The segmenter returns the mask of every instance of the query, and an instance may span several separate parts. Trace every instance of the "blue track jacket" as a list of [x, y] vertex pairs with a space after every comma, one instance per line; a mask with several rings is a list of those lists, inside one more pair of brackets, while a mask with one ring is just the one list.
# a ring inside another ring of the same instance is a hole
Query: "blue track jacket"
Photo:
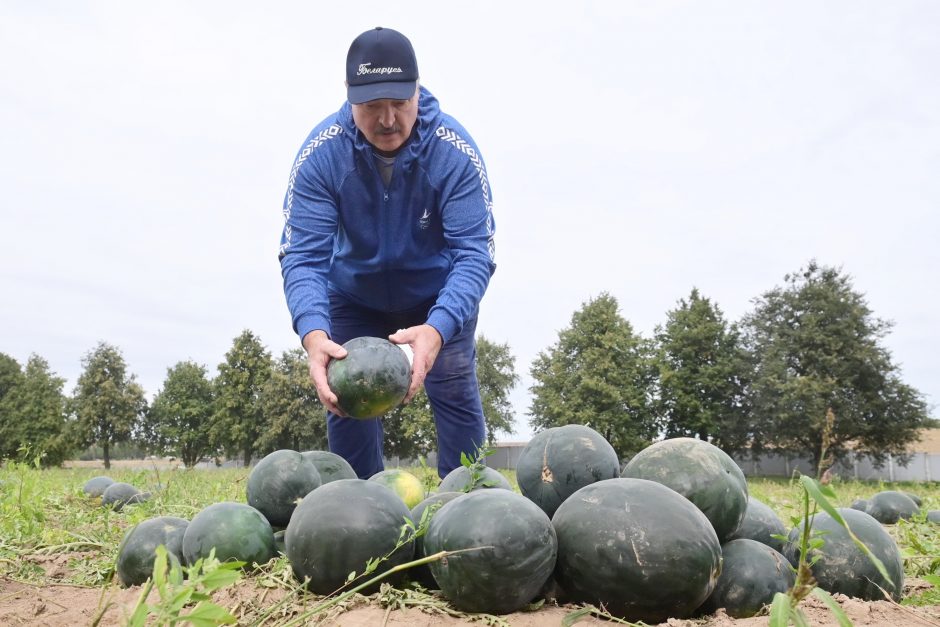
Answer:
[[285, 221], [279, 253], [285, 292], [294, 327], [301, 340], [308, 332], [320, 329], [330, 334], [329, 291], [336, 291], [362, 305], [380, 311], [399, 312], [433, 301], [427, 320], [447, 343], [475, 314], [495, 267], [491, 192], [484, 163], [472, 138], [453, 118], [441, 112], [436, 98], [421, 86], [416, 124], [410, 140], [398, 153], [389, 185], [384, 184], [375, 163], [373, 150], [355, 126], [349, 102], [314, 128], [302, 146], [291, 170], [283, 210]]

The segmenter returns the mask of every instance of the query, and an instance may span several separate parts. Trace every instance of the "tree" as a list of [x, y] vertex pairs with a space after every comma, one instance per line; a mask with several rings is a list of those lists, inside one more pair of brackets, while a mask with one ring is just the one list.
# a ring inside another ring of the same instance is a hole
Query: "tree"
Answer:
[[755, 363], [750, 395], [754, 414], [763, 423], [756, 435], [755, 451], [765, 444], [796, 453], [811, 453], [816, 467], [822, 455], [827, 412], [832, 411], [836, 419], [828, 436], [828, 448], [833, 460], [842, 458], [851, 450], [871, 457], [876, 464], [882, 464], [889, 453], [906, 460], [906, 445], [917, 439], [919, 429], [928, 423], [926, 404], [921, 394], [901, 380], [899, 369], [881, 342], [892, 324], [874, 317], [863, 295], [854, 289], [850, 277], [837, 269], [818, 265], [814, 259], [804, 270], [784, 276], [785, 286], [773, 288], [755, 301], [755, 310], [745, 318], [746, 341]]
[[232, 348], [227, 352], [225, 361], [218, 366], [219, 373], [215, 380], [216, 410], [213, 416], [211, 431], [213, 442], [223, 448], [228, 456], [241, 453], [245, 466], [249, 465], [256, 448], [258, 438], [263, 434], [264, 424], [261, 399], [264, 384], [270, 378], [272, 365], [270, 354], [255, 335], [249, 330], [244, 330], [233, 342]]
[[659, 375], [659, 390], [656, 406], [665, 437], [694, 437], [711, 442], [727, 452], [743, 450], [748, 442], [748, 415], [745, 401], [747, 357], [741, 347], [738, 330], [726, 322], [719, 308], [693, 288], [688, 300], [680, 300], [676, 308], [668, 312], [666, 324], [657, 328], [655, 334], [655, 360]]
[[148, 413], [148, 420], [152, 429], [152, 445], [162, 453], [172, 452], [178, 456], [187, 468], [191, 468], [205, 455], [211, 451], [210, 429], [214, 406], [212, 382], [208, 379], [206, 367], [191, 361], [182, 361], [167, 370], [167, 375], [162, 388], [156, 395]]
[[130, 440], [134, 427], [146, 413], [147, 405], [143, 389], [136, 381], [136, 376], [128, 374], [124, 359], [119, 349], [101, 341], [96, 348], [85, 355], [82, 360], [84, 369], [77, 382], [71, 402], [71, 410], [76, 418], [77, 439], [82, 446], [96, 444], [102, 447], [104, 467], [110, 469], [110, 449], [114, 444]]
[[476, 367], [486, 425], [487, 440], [490, 445], [495, 444], [497, 431], [509, 434], [513, 432], [514, 415], [509, 397], [513, 388], [520, 380], [515, 371], [515, 359], [508, 344], [497, 344], [480, 335], [476, 340], [477, 362]]
[[648, 343], [635, 334], [630, 323], [619, 315], [617, 299], [603, 292], [598, 298], [589, 301], [573, 315], [570, 327], [559, 332], [559, 341], [536, 357], [530, 371], [535, 383], [530, 388], [533, 398], [530, 408], [530, 425], [537, 429], [580, 423], [593, 428], [608, 440], [621, 457], [631, 455], [649, 444], [657, 432], [651, 401], [654, 381], [654, 370], [650, 360]]
[[383, 447], [385, 455], [413, 459], [419, 456], [425, 456], [436, 448], [437, 438], [435, 423], [430, 403], [422, 387], [407, 405], [400, 405], [388, 413], [383, 419]]
[[24, 376], [20, 364], [13, 358], [0, 352], [0, 459], [16, 457], [19, 439], [17, 435], [19, 428], [19, 418], [15, 411], [11, 401], [4, 402], [16, 388], [22, 385]]
[[264, 429], [258, 443], [258, 449], [264, 454], [278, 449], [305, 450], [326, 450], [327, 444], [325, 410], [320, 402], [310, 377], [307, 355], [303, 349], [297, 348], [283, 353], [274, 365], [270, 377], [263, 386], [261, 398]]
[[66, 410], [66, 399], [62, 391], [65, 380], [49, 372], [48, 362], [34, 353], [29, 358], [20, 383], [0, 399], [0, 413], [10, 418], [3, 431], [3, 440], [13, 456], [20, 447], [29, 446], [31, 455], [37, 454], [43, 466], [60, 466], [72, 451], [73, 445], [69, 438]]

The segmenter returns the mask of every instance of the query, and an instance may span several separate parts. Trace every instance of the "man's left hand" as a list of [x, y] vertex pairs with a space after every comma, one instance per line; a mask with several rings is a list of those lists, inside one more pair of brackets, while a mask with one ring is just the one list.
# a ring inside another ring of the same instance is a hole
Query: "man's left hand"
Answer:
[[427, 324], [423, 324], [401, 330], [389, 336], [389, 340], [396, 344], [408, 344], [411, 348], [413, 353], [412, 376], [411, 383], [407, 394], [402, 403], [408, 403], [421, 387], [427, 374], [432, 367], [442, 346], [442, 338], [435, 328]]

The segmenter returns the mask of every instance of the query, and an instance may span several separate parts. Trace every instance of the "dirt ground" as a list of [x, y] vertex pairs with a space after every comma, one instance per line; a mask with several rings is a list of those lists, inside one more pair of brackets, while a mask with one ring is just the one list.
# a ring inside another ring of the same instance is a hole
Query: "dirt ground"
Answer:
[[[115, 585], [107, 588], [89, 588], [66, 585], [35, 586], [0, 578], [0, 626], [36, 625], [59, 627], [99, 624], [103, 627], [123, 626], [141, 595], [141, 587], [121, 588]], [[474, 624], [491, 624], [413, 607], [390, 610], [382, 607], [374, 598], [359, 597], [333, 613], [303, 624], [343, 627], [374, 627], [386, 625], [392, 627], [452, 626]], [[855, 625], [886, 627], [927, 626], [940, 627], [940, 606], [924, 608], [907, 608], [887, 601], [865, 602], [838, 595], [837, 600]], [[216, 593], [215, 601], [243, 619], [251, 618], [253, 608], [274, 606], [286, 593], [281, 589], [264, 589], [246, 580]], [[501, 618], [512, 627], [547, 627], [561, 625], [563, 618], [577, 608], [546, 605], [536, 611], [512, 613]], [[735, 620], [720, 612], [712, 616], [693, 620], [670, 620], [664, 624], [673, 627], [762, 627], [767, 624], [767, 616]], [[838, 626], [835, 618], [822, 603], [811, 597], [801, 605], [810, 625], [816, 627]], [[591, 616], [578, 620], [577, 625], [614, 624]], [[286, 613], [280, 617], [272, 617], [264, 624], [275, 625], [287, 622], [292, 614]], [[50, 575], [63, 566], [52, 561], [45, 567]], [[925, 585], [915, 580], [908, 587], [908, 594], [919, 585]], [[155, 604], [158, 598], [154, 592], [149, 603]]]

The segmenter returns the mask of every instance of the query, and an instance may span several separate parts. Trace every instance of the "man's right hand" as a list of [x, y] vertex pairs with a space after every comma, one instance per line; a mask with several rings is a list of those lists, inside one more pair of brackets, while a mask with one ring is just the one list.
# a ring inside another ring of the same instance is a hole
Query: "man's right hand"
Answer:
[[336, 404], [338, 399], [329, 387], [327, 379], [327, 366], [331, 358], [340, 359], [346, 357], [347, 351], [340, 345], [332, 341], [323, 330], [316, 330], [307, 334], [303, 339], [302, 343], [307, 353], [310, 376], [315, 387], [320, 401], [328, 411], [340, 416], [347, 416]]

